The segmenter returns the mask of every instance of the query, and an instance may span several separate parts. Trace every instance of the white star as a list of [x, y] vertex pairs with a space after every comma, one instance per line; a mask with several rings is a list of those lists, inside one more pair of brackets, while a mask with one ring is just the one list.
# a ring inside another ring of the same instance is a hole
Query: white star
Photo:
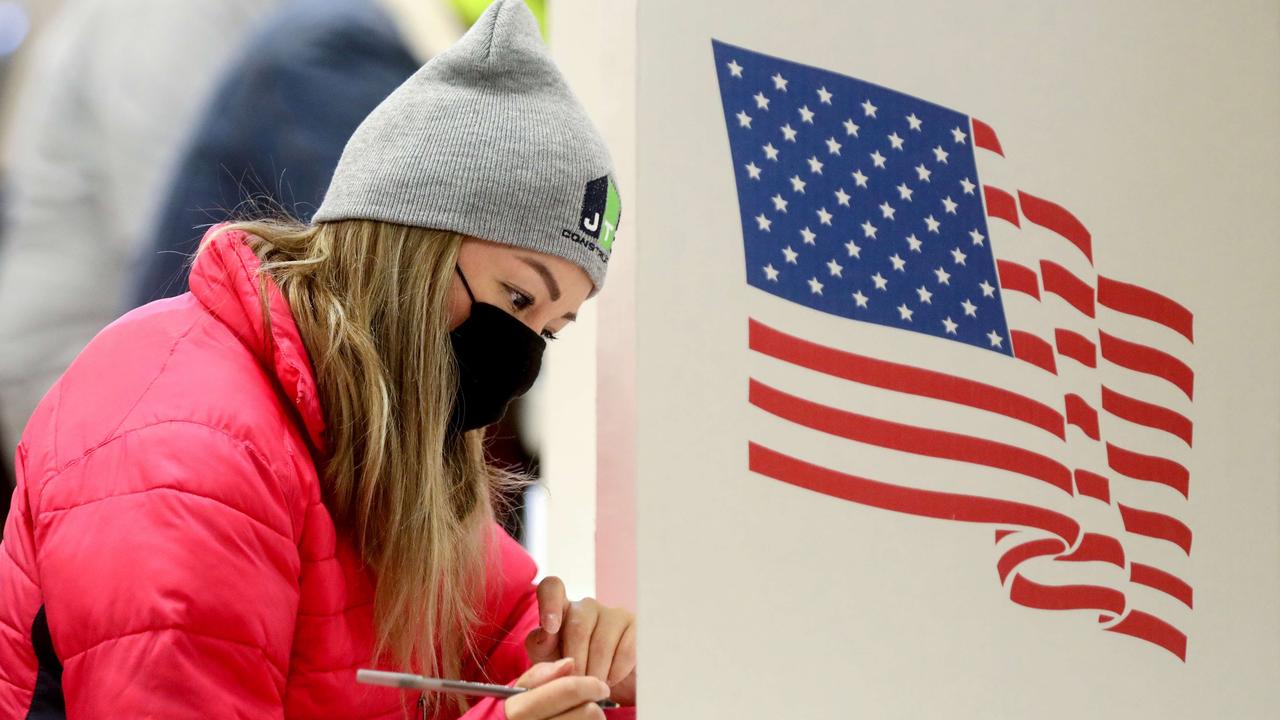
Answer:
[[987, 336], [990, 342], [992, 347], [1001, 347], [1003, 338], [993, 330], [988, 333]]
[[878, 150], [870, 154], [870, 158], [872, 159], [875, 166], [879, 168], [885, 168], [885, 157], [880, 154]]
[[745, 127], [750, 128], [751, 126], [752, 118], [743, 111], [739, 111], [737, 114], [737, 118], [739, 121], [741, 127]]
[[864, 175], [859, 169], [854, 171], [852, 175], [857, 185], [864, 188], [868, 187], [867, 184], [868, 176]]
[[812, 277], [808, 282], [812, 294], [822, 295], [823, 284], [816, 279], [816, 277]]
[[826, 140], [829, 154], [840, 155], [841, 144], [832, 137]]
[[777, 161], [779, 152], [771, 143], [769, 143], [761, 147], [765, 153], [768, 160]]
[[991, 285], [985, 280], [979, 285], [983, 293], [984, 297], [994, 297], [994, 293], [995, 287]]
[[932, 293], [928, 291], [926, 287], [922, 285], [922, 286], [916, 289], [920, 301], [925, 304], [931, 304]]
[[969, 234], [972, 240], [972, 244], [976, 246], [982, 246], [985, 239], [985, 236], [975, 228], [976, 229], [971, 230]]
[[859, 291], [857, 291], [851, 295], [855, 301], [858, 307], [866, 308], [868, 299], [866, 296]]
[[923, 164], [917, 165], [915, 169], [918, 175], [918, 179], [922, 181], [928, 182], [930, 181], [931, 171], [925, 167]]
[[959, 265], [965, 265], [966, 254], [961, 251], [959, 247], [955, 247], [951, 252], [954, 262]]
[[821, 224], [830, 226], [831, 224], [832, 215], [824, 208], [817, 209], [817, 214]]
[[770, 232], [771, 221], [762, 213], [754, 218], [758, 224], [758, 229], [766, 232]]
[[937, 277], [938, 283], [945, 285], [949, 285], [950, 274], [945, 271], [941, 266], [933, 271]]
[[788, 201], [783, 198], [780, 194], [775, 194], [771, 199], [777, 211], [785, 213], [787, 211]]
[[953, 135], [955, 143], [963, 143], [967, 136], [958, 126], [951, 131]]
[[806, 226], [799, 231], [802, 236], [804, 244], [815, 245], [816, 234], [812, 232], [808, 226]]
[[861, 248], [852, 239], [844, 245], [847, 249], [849, 256], [860, 259], [860, 252]]
[[835, 192], [836, 197], [839, 204], [847, 207], [850, 205], [849, 201], [851, 196], [844, 191], [843, 188], [838, 188]]
[[965, 315], [973, 317], [976, 317], [976, 306], [967, 299], [961, 303], [964, 310]]
[[846, 134], [857, 138], [860, 127], [850, 119], [846, 119], [844, 122], [844, 126], [846, 130]]
[[774, 83], [775, 89], [786, 92], [788, 81], [779, 73], [772, 76], [772, 79]]
[[864, 232], [865, 237], [874, 239], [876, 236], [877, 228], [869, 221], [864, 221], [861, 226]]
[[877, 289], [882, 290], [882, 291], [887, 289], [887, 280], [878, 272], [871, 277]]
[[758, 180], [760, 179], [761, 169], [752, 162], [750, 162], [745, 167], [749, 175], [750, 179]]
[[912, 200], [913, 190], [907, 186], [905, 182], [896, 187], [900, 195], [900, 199], [910, 201]]
[[727, 65], [733, 77], [742, 78], [742, 73], [743, 67], [736, 63], [736, 59], [730, 61]]
[[909, 250], [920, 254], [921, 250], [922, 241], [920, 241], [914, 233], [907, 236], [906, 240], [909, 246]]
[[807, 161], [809, 164], [811, 173], [822, 174], [823, 163], [815, 156], [811, 156]]
[[966, 177], [960, 181], [964, 194], [969, 195], [973, 195], [976, 185], [972, 182]]
[[941, 321], [944, 325], [946, 333], [954, 335], [957, 334], [955, 329], [959, 326], [948, 316]]
[[907, 321], [911, 321], [913, 313], [913, 311], [907, 307], [905, 302], [897, 307], [898, 312], [899, 311], [901, 319]]
[[834, 258], [827, 263], [830, 274], [837, 277], [842, 277], [842, 270], [843, 268]]
[[896, 253], [889, 258], [889, 259], [893, 265], [893, 270], [901, 272], [905, 272], [905, 261]]
[[905, 117], [908, 122], [910, 129], [914, 131], [920, 131], [921, 129], [922, 121], [913, 113]]
[[948, 163], [947, 159], [949, 155], [941, 146], [936, 146], [933, 150], [937, 161], [944, 164]]
[[823, 86], [817, 90], [821, 103], [831, 105], [831, 99], [833, 95]]
[[895, 209], [889, 205], [887, 201], [882, 203], [879, 207], [885, 219], [894, 219]]
[[763, 267], [763, 269], [769, 281], [777, 282], [779, 271], [773, 267], [771, 263]]
[[895, 132], [887, 136], [891, 144], [892, 148], [901, 151], [903, 148], [903, 144], [904, 140]]
[[758, 109], [768, 110], [768, 106], [770, 101], [762, 92], [758, 92], [754, 97]]
[[929, 232], [932, 232], [936, 234], [940, 234], [940, 222], [930, 215], [924, 219]]
[[784, 135], [784, 139], [789, 142], [796, 142], [797, 131], [792, 128], [789, 123], [784, 125], [780, 129]]
[[786, 262], [792, 264], [798, 264], [797, 261], [798, 254], [789, 245], [783, 249]]
[[959, 206], [949, 197], [951, 196], [946, 196], [942, 201], [946, 212], [950, 214], [956, 214], [956, 208]]
[[802, 122], [810, 124], [813, 124], [814, 113], [805, 105], [799, 108], [798, 111], [801, 116]]
[[869, 99], [860, 104], [864, 110], [864, 114], [868, 117], [876, 117], [876, 112], [878, 108], [871, 103]]
[[800, 179], [798, 175], [794, 175], [790, 180], [793, 187], [793, 191], [803, 194], [806, 183]]

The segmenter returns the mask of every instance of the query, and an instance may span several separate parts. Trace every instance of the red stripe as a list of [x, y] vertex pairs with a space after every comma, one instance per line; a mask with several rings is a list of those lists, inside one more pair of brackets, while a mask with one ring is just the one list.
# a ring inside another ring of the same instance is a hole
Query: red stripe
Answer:
[[1041, 584], [1027, 579], [1019, 573], [1014, 578], [1010, 593], [1010, 599], [1014, 602], [1027, 607], [1050, 610], [1096, 609], [1108, 612], [1118, 616], [1124, 611], [1125, 603], [1123, 594], [1116, 590], [1099, 586], [1079, 585], [1054, 586]]
[[1110, 503], [1109, 488], [1109, 482], [1106, 477], [1086, 470], [1076, 469], [1074, 475], [1077, 493], [1080, 495], [1100, 500], [1106, 503]]
[[1025, 543], [1014, 547], [1002, 555], [997, 565], [998, 574], [1002, 585], [1010, 572], [1022, 563], [1030, 559], [1061, 552], [1066, 549], [1061, 540], [1054, 538], [1046, 538]]
[[1171, 625], [1149, 614], [1133, 610], [1120, 623], [1107, 629], [1108, 631], [1126, 634], [1152, 643], [1164, 648], [1185, 662], [1187, 637]]
[[1023, 215], [1030, 221], [1058, 234], [1072, 243], [1092, 262], [1091, 245], [1091, 234], [1075, 216], [1060, 205], [1029, 194], [1019, 190], [1018, 199]]
[[1069, 554], [1056, 559], [1060, 561], [1084, 562], [1091, 561], [1107, 562], [1121, 568], [1125, 567], [1125, 556], [1124, 551], [1119, 541], [1112, 537], [1094, 533], [1085, 533], [1081, 538], [1079, 546]]
[[1042, 403], [998, 387], [955, 376], [841, 351], [778, 331], [752, 318], [749, 323], [749, 346], [753, 350], [808, 369], [866, 385], [941, 400], [1003, 415], [1043, 429], [1059, 438], [1065, 438], [1065, 427], [1062, 415]]
[[998, 542], [1006, 536], [1016, 532], [1012, 530], [1003, 529], [995, 531], [995, 542], [999, 543]]
[[1050, 261], [1041, 261], [1041, 273], [1045, 291], [1057, 294], [1082, 313], [1091, 318], [1095, 316], [1093, 288], [1077, 277], [1064, 267]]
[[1097, 441], [1100, 437], [1097, 411], [1078, 395], [1074, 394], [1066, 394], [1064, 398], [1066, 413], [1067, 423], [1076, 426], [1090, 438]]
[[1192, 533], [1189, 527], [1180, 521], [1162, 513], [1142, 510], [1118, 504], [1124, 526], [1127, 532], [1152, 538], [1166, 540], [1176, 545], [1189, 555], [1192, 541]]
[[1193, 315], [1187, 308], [1162, 295], [1142, 287], [1098, 276], [1098, 303], [1118, 312], [1141, 317], [1165, 326], [1183, 335], [1189, 340], [1193, 341]]
[[1133, 423], [1167, 432], [1181, 439], [1190, 447], [1192, 443], [1192, 421], [1181, 414], [1167, 408], [1127, 396], [1102, 386], [1102, 406], [1104, 410], [1115, 416]]
[[870, 506], [919, 516], [967, 522], [1013, 525], [1041, 529], [1051, 533], [1068, 543], [1073, 543], [1079, 532], [1079, 525], [1068, 516], [1039, 507], [1006, 500], [909, 488], [842, 473], [796, 459], [752, 442], [749, 446], [749, 468], [754, 472], [803, 488]]
[[1151, 566], [1134, 562], [1131, 566], [1130, 578], [1133, 582], [1157, 589], [1181, 601], [1188, 607], [1192, 607], [1193, 594], [1191, 586], [1181, 579], [1167, 572]]
[[1097, 364], [1096, 357], [1097, 349], [1093, 342], [1076, 332], [1063, 329], [1055, 329], [1055, 337], [1058, 353], [1066, 357], [1070, 357], [1087, 367], [1096, 368]]
[[1002, 259], [997, 261], [999, 280], [1002, 289], [1022, 292], [1040, 300], [1038, 277], [1034, 270], [1014, 262]]
[[1016, 200], [1010, 193], [990, 185], [983, 186], [988, 216], [1005, 220], [1015, 226], [1021, 227]]
[[974, 144], [977, 147], [985, 149], [1003, 156], [1003, 150], [994, 130], [988, 125], [980, 121], [975, 118], [971, 118]]
[[1179, 463], [1160, 457], [1135, 452], [1107, 443], [1107, 454], [1109, 467], [1131, 478], [1167, 485], [1179, 491], [1184, 497], [1188, 497], [1189, 485], [1189, 471]]
[[1049, 343], [1035, 335], [1024, 331], [1016, 330], [1011, 330], [1010, 333], [1013, 344], [1014, 356], [1039, 367], [1051, 373], [1056, 374], [1056, 368], [1053, 348]]
[[1072, 490], [1071, 475], [1066, 467], [1047, 457], [1015, 446], [975, 437], [888, 421], [834, 408], [790, 395], [751, 378], [748, 398], [752, 404], [770, 413], [799, 425], [857, 442], [925, 456], [970, 463], [1015, 472], [1050, 484], [1070, 494]]
[[1193, 395], [1194, 374], [1190, 367], [1172, 355], [1148, 346], [1121, 339], [1101, 331], [1099, 335], [1102, 356], [1116, 365], [1164, 379], [1181, 389], [1190, 400]]

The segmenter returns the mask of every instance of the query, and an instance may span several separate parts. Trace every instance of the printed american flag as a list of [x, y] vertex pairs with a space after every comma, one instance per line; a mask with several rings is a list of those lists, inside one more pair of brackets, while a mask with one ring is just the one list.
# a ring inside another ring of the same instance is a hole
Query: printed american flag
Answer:
[[1068, 209], [1021, 186], [992, 126], [953, 110], [854, 78], [712, 41], [739, 200], [748, 283], [754, 288], [749, 306], [751, 471], [785, 482], [881, 509], [985, 526], [995, 531], [994, 576], [1014, 603], [1035, 609], [1083, 611], [1068, 617], [1162, 647], [1185, 662], [1192, 589], [1187, 580], [1192, 533], [1186, 522], [1192, 433], [1192, 312], [1162, 294], [1097, 273], [1093, 237]]

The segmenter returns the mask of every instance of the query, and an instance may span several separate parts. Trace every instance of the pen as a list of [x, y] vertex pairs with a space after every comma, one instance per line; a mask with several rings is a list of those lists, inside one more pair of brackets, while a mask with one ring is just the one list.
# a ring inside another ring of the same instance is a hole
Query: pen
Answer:
[[[486, 697], [507, 698], [527, 691], [526, 688], [426, 677], [411, 674], [365, 669], [358, 669], [357, 674], [357, 681], [361, 683], [406, 689], [413, 689], [453, 694]], [[616, 703], [606, 699], [595, 703], [602, 708], [618, 708]]]

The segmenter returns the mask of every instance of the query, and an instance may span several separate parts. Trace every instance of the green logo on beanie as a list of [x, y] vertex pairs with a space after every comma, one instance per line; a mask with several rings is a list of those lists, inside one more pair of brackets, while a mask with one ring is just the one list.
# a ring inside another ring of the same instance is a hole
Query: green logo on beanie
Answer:
[[597, 239], [599, 246], [610, 252], [620, 217], [620, 199], [615, 185], [608, 176], [603, 176], [587, 183], [584, 197], [582, 213], [579, 226], [583, 233]]

